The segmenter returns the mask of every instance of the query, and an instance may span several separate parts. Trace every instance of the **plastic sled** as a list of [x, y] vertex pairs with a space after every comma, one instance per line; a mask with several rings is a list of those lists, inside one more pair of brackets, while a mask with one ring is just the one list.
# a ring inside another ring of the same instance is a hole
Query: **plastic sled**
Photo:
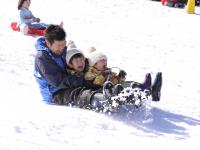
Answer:
[[[29, 27], [28, 34], [31, 35], [36, 35], [43, 36], [44, 34], [45, 29], [38, 29], [31, 27]], [[15, 31], [20, 31], [20, 29], [17, 25], [17, 22], [12, 22], [11, 25], [12, 30]]]

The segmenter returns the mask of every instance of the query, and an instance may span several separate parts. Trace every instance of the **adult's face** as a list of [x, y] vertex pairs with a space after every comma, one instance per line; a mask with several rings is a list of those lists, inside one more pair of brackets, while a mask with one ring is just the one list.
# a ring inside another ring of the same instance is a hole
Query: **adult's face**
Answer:
[[50, 42], [46, 41], [46, 43], [48, 47], [54, 54], [59, 56], [60, 55], [61, 55], [66, 45], [66, 41], [64, 40], [60, 41], [56, 41], [56, 40], [51, 44]]
[[84, 70], [85, 66], [85, 58], [83, 57], [79, 57], [77, 58], [73, 58], [70, 64], [69, 65], [70, 67], [76, 71], [82, 72]]

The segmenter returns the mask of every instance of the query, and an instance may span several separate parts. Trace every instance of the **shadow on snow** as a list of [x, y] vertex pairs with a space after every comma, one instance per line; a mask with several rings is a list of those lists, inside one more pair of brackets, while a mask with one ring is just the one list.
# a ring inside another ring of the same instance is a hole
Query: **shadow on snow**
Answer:
[[165, 134], [175, 134], [176, 139], [183, 139], [188, 138], [190, 137], [189, 133], [183, 124], [185, 124], [191, 126], [195, 126], [200, 125], [200, 120], [195, 119], [191, 117], [186, 116], [170, 112], [165, 111], [158, 108], [149, 108], [145, 109], [133, 112], [127, 111], [121, 111], [113, 116], [114, 119], [122, 121], [128, 125], [132, 125], [138, 129], [150, 134], [152, 134], [149, 136], [161, 136]]

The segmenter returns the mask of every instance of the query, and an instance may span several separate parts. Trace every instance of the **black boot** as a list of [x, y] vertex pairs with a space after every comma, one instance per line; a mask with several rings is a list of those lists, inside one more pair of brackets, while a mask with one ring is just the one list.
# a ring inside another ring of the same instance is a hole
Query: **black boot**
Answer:
[[130, 87], [134, 89], [134, 88], [138, 88], [151, 90], [151, 85], [152, 83], [151, 78], [151, 74], [149, 73], [147, 73], [145, 77], [145, 79], [143, 83], [133, 82], [131, 83]]
[[130, 86], [132, 89], [137, 88], [141, 88], [142, 84], [137, 82], [135, 82], [133, 81], [130, 85]]
[[112, 102], [111, 98], [107, 99], [105, 99], [105, 95], [104, 97], [103, 93], [95, 93], [91, 98], [91, 107], [94, 111], [99, 112], [106, 113], [110, 114], [108, 113], [113, 113], [116, 109], [115, 110], [116, 106], [114, 107], [112, 106]]
[[114, 86], [112, 82], [108, 81], [106, 81], [103, 85], [103, 94], [105, 98], [105, 99], [109, 99], [113, 96], [114, 92]]
[[152, 101], [160, 101], [161, 94], [162, 80], [162, 72], [158, 72], [156, 75], [154, 82], [152, 86]]
[[106, 100], [104, 99], [104, 95], [101, 93], [95, 93], [91, 98], [90, 102], [91, 100], [91, 105], [92, 109], [100, 111], [101, 110], [103, 110], [104, 104]]
[[122, 90], [123, 92], [124, 88], [121, 84], [118, 84], [114, 86], [114, 95], [116, 96], [120, 93], [121, 93]]
[[145, 80], [143, 84], [142, 83], [143, 88], [142, 86], [143, 89], [147, 89], [151, 90], [152, 82], [151, 74], [149, 73], [147, 73], [145, 77]]

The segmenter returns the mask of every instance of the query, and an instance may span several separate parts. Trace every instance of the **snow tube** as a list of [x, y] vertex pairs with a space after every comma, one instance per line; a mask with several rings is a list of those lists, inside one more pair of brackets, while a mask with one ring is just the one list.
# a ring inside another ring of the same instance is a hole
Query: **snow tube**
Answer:
[[[45, 29], [38, 29], [31, 27], [29, 27], [28, 34], [31, 35], [36, 35], [43, 36], [44, 34]], [[20, 31], [20, 28], [17, 26], [17, 22], [11, 22], [11, 27], [13, 31]]]

